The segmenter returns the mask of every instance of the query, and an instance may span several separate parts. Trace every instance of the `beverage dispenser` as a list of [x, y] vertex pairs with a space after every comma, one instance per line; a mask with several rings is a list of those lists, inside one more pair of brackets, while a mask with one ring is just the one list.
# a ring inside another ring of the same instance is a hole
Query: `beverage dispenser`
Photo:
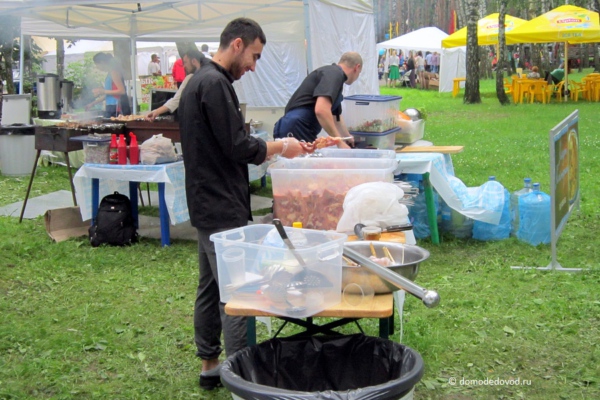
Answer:
[[51, 119], [60, 118], [61, 114], [61, 94], [59, 77], [55, 74], [44, 74], [37, 76], [37, 86], [38, 108], [38, 117], [44, 119]]
[[73, 96], [74, 82], [67, 80], [60, 80], [60, 103], [62, 106], [62, 112], [67, 113], [71, 113], [73, 110], [72, 102], [73, 100]]

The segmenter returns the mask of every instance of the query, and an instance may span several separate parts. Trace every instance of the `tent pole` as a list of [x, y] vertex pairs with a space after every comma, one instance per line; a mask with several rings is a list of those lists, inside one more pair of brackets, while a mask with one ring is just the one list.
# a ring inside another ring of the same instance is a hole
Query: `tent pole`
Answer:
[[312, 52], [311, 39], [310, 29], [309, 10], [309, 0], [303, 0], [304, 18], [305, 37], [307, 45], [306, 49], [307, 59], [307, 67], [309, 74], [313, 69], [312, 57], [311, 50]]
[[19, 59], [19, 87], [18, 94], [23, 94], [24, 86], [24, 36], [21, 28], [20, 40], [20, 44], [19, 46], [20, 50]]
[[569, 95], [568, 94], [569, 90], [568, 89], [568, 76], [569, 68], [568, 47], [568, 42], [565, 42], [565, 61], [563, 66], [565, 70], [565, 76], [563, 90], [564, 96], [564, 100], [566, 101]]
[[132, 111], [134, 115], [137, 114], [137, 107], [138, 103], [137, 94], [137, 53], [135, 32], [136, 30], [136, 21], [135, 16], [131, 15], [131, 20], [130, 46], [131, 52], [131, 71], [132, 93]]

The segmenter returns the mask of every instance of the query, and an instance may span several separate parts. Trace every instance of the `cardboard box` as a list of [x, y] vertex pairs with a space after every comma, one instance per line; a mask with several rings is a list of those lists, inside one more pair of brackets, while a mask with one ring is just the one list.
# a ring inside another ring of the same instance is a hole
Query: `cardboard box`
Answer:
[[67, 240], [74, 237], [87, 236], [88, 234], [88, 230], [91, 224], [91, 220], [83, 221], [81, 217], [80, 208], [77, 206], [50, 210], [48, 210], [44, 215], [45, 225], [47, 233], [54, 241], [59, 242]]

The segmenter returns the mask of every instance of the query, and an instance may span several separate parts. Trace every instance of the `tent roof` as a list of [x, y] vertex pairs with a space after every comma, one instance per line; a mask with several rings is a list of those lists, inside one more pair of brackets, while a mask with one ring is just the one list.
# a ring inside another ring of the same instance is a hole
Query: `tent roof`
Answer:
[[[39, 0], [5, 0], [0, 3], [0, 10], [25, 17], [22, 25], [25, 34], [68, 38], [75, 37], [92, 39], [103, 38], [135, 37], [142, 40], [163, 40], [167, 38], [157, 33], [168, 31], [177, 31], [180, 38], [217, 41], [224, 26], [234, 17], [243, 16], [254, 19], [262, 25], [280, 22], [302, 21], [304, 17], [303, 10], [303, 2], [298, 0], [217, 0], [145, 1], [140, 3], [127, 1], [121, 2], [97, 0], [61, 0], [57, 1]], [[198, 26], [202, 27], [204, 37], [198, 39]], [[350, 2], [356, 7], [360, 2], [355, 0]], [[49, 21], [40, 27], [39, 20]]]
[[[498, 43], [499, 17], [499, 13], [494, 13], [478, 20], [477, 29], [478, 45], [492, 45]], [[462, 46], [466, 46], [467, 42], [467, 27], [465, 26], [443, 40], [442, 45], [447, 48]], [[505, 26], [506, 44], [514, 44], [515, 42], [510, 39], [508, 33], [528, 21], [506, 14], [505, 17]]]
[[425, 51], [442, 51], [442, 46], [441, 41], [449, 35], [436, 27], [425, 27], [398, 37], [377, 44], [377, 49], [385, 48], [390, 49], [418, 50]]

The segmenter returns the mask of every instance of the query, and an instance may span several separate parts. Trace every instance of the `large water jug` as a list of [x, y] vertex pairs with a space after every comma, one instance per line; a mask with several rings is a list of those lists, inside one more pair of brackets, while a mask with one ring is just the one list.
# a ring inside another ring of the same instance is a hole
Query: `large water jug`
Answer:
[[541, 192], [539, 183], [534, 183], [532, 192], [526, 194], [519, 197], [519, 208], [520, 216], [519, 229], [517, 232], [517, 238], [532, 245], [536, 246], [540, 244], [549, 244], [551, 241], [551, 198], [548, 194]]
[[512, 193], [510, 199], [511, 214], [512, 224], [511, 235], [516, 237], [519, 226], [519, 198], [523, 195], [532, 192], [532, 183], [531, 178], [524, 178], [524, 187]]
[[498, 225], [479, 221], [475, 221], [473, 225], [473, 238], [482, 241], [489, 241], [502, 240], [508, 238], [510, 234], [511, 228], [510, 197], [510, 193], [500, 183], [496, 181], [495, 176], [490, 176], [488, 181], [482, 185], [482, 200], [484, 204], [488, 203], [492, 203], [492, 199], [497, 200], [502, 199], [498, 202], [501, 206], [501, 217]]
[[[415, 196], [413, 205], [408, 207], [409, 212], [408, 216], [413, 226], [413, 230], [414, 236], [418, 239], [428, 238], [431, 234], [429, 224], [429, 219], [425, 196], [424, 189], [421, 183], [416, 183], [411, 181], [410, 183], [414, 186], [419, 185], [419, 194]], [[439, 207], [438, 198], [438, 194], [434, 191], [434, 201], [436, 208], [436, 214]]]

